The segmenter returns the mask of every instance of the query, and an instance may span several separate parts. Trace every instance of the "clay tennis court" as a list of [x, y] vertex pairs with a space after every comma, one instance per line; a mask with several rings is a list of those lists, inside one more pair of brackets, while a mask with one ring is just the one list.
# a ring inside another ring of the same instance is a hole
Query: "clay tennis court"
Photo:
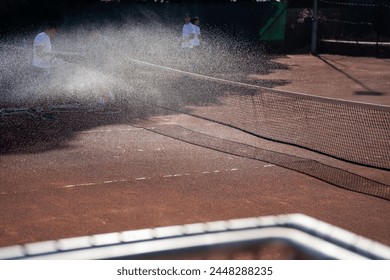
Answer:
[[[0, 247], [33, 242], [137, 229], [241, 218], [296, 213], [305, 214], [386, 245], [390, 245], [389, 200], [345, 189], [296, 171], [272, 163], [209, 148], [190, 141], [182, 141], [175, 136], [179, 131], [241, 144], [244, 150], [249, 146], [307, 159], [364, 177], [390, 187], [390, 171], [350, 163], [294, 146], [266, 140], [233, 128], [185, 114], [165, 110], [134, 101], [118, 113], [110, 114], [83, 111], [55, 112], [56, 120], [48, 121], [24, 115], [2, 116], [0, 120], [1, 137], [0, 184]], [[241, 81], [251, 83], [262, 81], [276, 82], [274, 88], [321, 96], [389, 106], [390, 102], [390, 60], [328, 55], [317, 57], [308, 55], [273, 56], [274, 68], [267, 73], [243, 73]], [[192, 96], [191, 108], [211, 106]], [[219, 108], [215, 102], [212, 108]]]

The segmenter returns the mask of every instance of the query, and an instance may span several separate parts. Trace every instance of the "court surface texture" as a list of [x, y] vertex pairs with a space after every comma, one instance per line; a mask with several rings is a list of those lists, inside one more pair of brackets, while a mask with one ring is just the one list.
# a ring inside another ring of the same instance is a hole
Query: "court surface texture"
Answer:
[[[250, 146], [308, 159], [390, 185], [390, 175], [388, 171], [356, 165], [300, 148], [265, 140], [224, 125], [180, 113], [169, 112], [134, 103], [128, 108], [114, 114], [101, 114], [97, 112], [66, 112], [56, 114], [57, 120], [48, 121], [22, 115], [8, 116], [0, 118], [2, 134], [0, 160], [0, 247], [63, 238], [136, 229], [240, 218], [297, 213], [305, 214], [389, 246], [390, 242], [390, 204], [388, 200], [344, 189], [318, 179], [272, 163], [209, 148], [205, 146], [178, 139], [171, 131], [179, 131], [239, 143], [244, 150]], [[289, 81], [275, 86], [275, 88], [340, 99], [390, 106], [390, 60], [326, 55], [319, 57], [307, 55], [289, 55], [275, 58], [275, 62], [285, 66], [263, 76], [256, 74], [248, 75], [247, 80]]]

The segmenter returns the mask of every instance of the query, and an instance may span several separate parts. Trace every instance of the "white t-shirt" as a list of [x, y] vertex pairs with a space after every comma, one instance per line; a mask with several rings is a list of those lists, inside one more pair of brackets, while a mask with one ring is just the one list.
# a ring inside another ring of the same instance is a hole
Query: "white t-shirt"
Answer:
[[40, 68], [48, 69], [52, 66], [51, 63], [51, 58], [52, 58], [51, 54], [52, 48], [50, 38], [45, 32], [42, 32], [37, 35], [34, 40], [33, 47], [33, 66]]
[[195, 35], [192, 41], [192, 45], [196, 47], [196, 46], [200, 46], [200, 42], [199, 37], [201, 33], [200, 32], [200, 27], [196, 25], [192, 25], [194, 26]]
[[182, 45], [181, 43], [182, 48], [193, 48], [192, 40], [195, 35], [195, 29], [193, 24], [191, 23], [187, 23], [189, 24], [184, 24], [182, 32]]

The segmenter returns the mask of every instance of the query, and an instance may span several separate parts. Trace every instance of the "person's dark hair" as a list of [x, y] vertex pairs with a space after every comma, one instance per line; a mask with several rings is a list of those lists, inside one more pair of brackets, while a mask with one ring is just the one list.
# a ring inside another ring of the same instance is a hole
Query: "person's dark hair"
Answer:
[[198, 18], [200, 17], [194, 17], [192, 18], [191, 19], [191, 23], [193, 24], [200, 19]]
[[44, 26], [46, 30], [53, 29], [58, 29], [58, 23], [53, 21], [54, 22], [47, 22]]

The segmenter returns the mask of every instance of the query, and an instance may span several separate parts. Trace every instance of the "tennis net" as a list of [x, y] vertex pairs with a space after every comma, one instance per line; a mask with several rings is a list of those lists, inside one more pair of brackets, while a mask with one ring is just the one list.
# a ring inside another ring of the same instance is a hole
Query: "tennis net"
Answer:
[[[198, 74], [137, 60], [132, 60], [137, 66], [137, 73], [140, 74], [139, 82], [133, 81], [137, 92], [142, 94], [142, 98], [156, 105], [216, 122], [236, 128], [262, 138], [300, 147], [355, 164], [386, 170], [390, 170], [390, 107], [315, 96], [270, 88]], [[145, 92], [149, 92], [149, 97], [145, 96]]]

